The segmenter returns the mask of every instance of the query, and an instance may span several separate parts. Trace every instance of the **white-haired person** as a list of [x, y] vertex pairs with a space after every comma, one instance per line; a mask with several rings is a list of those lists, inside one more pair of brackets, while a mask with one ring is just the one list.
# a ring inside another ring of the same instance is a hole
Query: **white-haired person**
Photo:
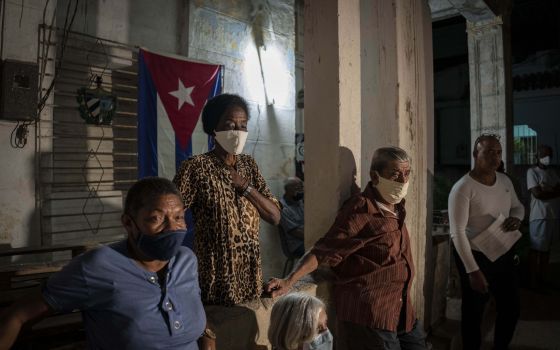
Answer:
[[268, 334], [269, 341], [271, 342], [273, 350], [331, 350], [333, 347], [333, 338], [327, 326], [327, 317], [325, 304], [319, 298], [302, 293], [290, 293], [280, 298], [273, 306]]

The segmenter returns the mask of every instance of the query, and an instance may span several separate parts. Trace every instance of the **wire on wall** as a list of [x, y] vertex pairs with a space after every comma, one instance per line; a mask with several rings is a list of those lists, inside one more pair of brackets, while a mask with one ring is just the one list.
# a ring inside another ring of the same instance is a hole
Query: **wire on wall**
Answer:
[[54, 87], [58, 73], [61, 69], [69, 33], [72, 27], [77, 11], [79, 2], [80, 1], [76, 0], [72, 15], [70, 18], [70, 10], [72, 2], [70, 0], [67, 7], [64, 24], [63, 31], [63, 35], [61, 43], [60, 57], [58, 58], [52, 80], [44, 95], [40, 99], [38, 106], [38, 114], [40, 114], [44, 108], [48, 99], [54, 88]]
[[[51, 39], [53, 31], [55, 31], [53, 27], [56, 16], [56, 6], [55, 6], [52, 17], [50, 23], [48, 37], [46, 37], [46, 13], [50, 0], [47, 0], [43, 10], [42, 22], [43, 26], [42, 35], [42, 40], [41, 57], [46, 58], [42, 60], [42, 64], [40, 72], [41, 72], [39, 80], [39, 87], [42, 87], [44, 80], [46, 72], [46, 67], [48, 60], [47, 60], [50, 48]], [[40, 109], [38, 113], [41, 113]]]
[[[35, 123], [35, 121], [18, 121], [11, 133], [10, 138], [10, 146], [13, 148], [24, 148], [27, 144], [29, 132], [29, 126]], [[4, 31], [5, 9], [5, 0], [2, 0], [2, 24], [0, 38], [1, 42], [0, 53], [0, 57], [3, 58]], [[43, 46], [42, 50], [44, 54], [48, 55], [49, 43], [45, 43], [45, 33], [43, 30]], [[40, 78], [39, 86], [42, 86], [45, 73], [46, 64], [46, 60], [44, 60]], [[25, 2], [22, 0], [19, 22], [20, 29], [23, 20], [24, 6]], [[43, 24], [46, 24], [46, 13], [50, 0], [47, 0], [43, 10]], [[55, 8], [51, 21], [51, 28], [54, 23], [56, 12]], [[49, 33], [48, 41], [50, 41], [52, 30]], [[48, 97], [46, 95], [45, 102]], [[43, 109], [41, 108], [38, 113]]]
[[27, 143], [27, 139], [29, 131], [28, 130], [28, 126], [33, 122], [24, 122], [18, 121], [15, 127], [12, 131], [10, 137], [10, 144], [12, 148], [24, 148]]
[[21, 0], [21, 9], [19, 21], [19, 28], [21, 28], [22, 21], [23, 17], [24, 7], [24, 0]]

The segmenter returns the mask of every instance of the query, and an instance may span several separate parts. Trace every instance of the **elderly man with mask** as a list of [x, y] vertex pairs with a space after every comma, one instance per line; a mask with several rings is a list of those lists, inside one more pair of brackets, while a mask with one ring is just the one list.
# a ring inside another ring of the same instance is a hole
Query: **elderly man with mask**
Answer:
[[77, 309], [82, 311], [89, 349], [172, 349], [193, 350], [198, 349], [197, 340], [204, 350], [215, 349], [214, 334], [205, 329], [206, 319], [200, 295], [197, 270], [197, 259], [191, 250], [181, 245], [186, 233], [183, 204], [180, 193], [169, 180], [161, 178], [145, 178], [134, 184], [128, 192], [122, 217], [122, 224], [129, 236], [125, 240], [87, 252], [75, 258], [62, 270], [51, 277], [38, 295], [14, 303], [0, 318], [0, 349], [8, 349], [14, 342], [23, 324], [55, 312], [70, 312]]
[[305, 275], [317, 269], [320, 264], [330, 266], [337, 277], [333, 284], [338, 319], [344, 323], [348, 346], [353, 350], [378, 349], [426, 349], [424, 332], [416, 317], [409, 295], [414, 273], [414, 269], [408, 232], [404, 222], [406, 215], [404, 198], [407, 192], [411, 170], [409, 157], [405, 151], [397, 147], [385, 147], [376, 150], [373, 156], [370, 173], [371, 180], [363, 192], [352, 197], [341, 208], [331, 228], [304, 257], [296, 269], [285, 279], [271, 279], [266, 288], [274, 297], [287, 293], [295, 282]]

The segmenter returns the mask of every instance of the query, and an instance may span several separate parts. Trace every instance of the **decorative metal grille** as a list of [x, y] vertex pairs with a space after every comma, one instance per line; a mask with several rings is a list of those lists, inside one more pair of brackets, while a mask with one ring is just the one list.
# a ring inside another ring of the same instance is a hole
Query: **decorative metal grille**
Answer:
[[[75, 32], [66, 32], [54, 27], [42, 26], [39, 32], [40, 100], [44, 101], [37, 126], [37, 159], [36, 170], [38, 206], [40, 213], [43, 244], [71, 244], [89, 242], [107, 242], [122, 238], [123, 232], [120, 221], [124, 196], [130, 185], [137, 180], [137, 48], [124, 44]], [[81, 88], [94, 89], [97, 77], [101, 78], [100, 88], [117, 97], [117, 109], [111, 125], [88, 125], [80, 115], [76, 92]]]

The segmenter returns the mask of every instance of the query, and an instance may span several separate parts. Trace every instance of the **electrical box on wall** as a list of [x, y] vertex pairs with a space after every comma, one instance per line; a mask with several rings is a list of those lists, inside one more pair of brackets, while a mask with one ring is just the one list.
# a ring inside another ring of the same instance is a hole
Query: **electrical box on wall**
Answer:
[[18, 121], [31, 121], [37, 119], [38, 77], [38, 66], [36, 63], [22, 62], [10, 60], [3, 60], [1, 67], [0, 109], [0, 119]]

